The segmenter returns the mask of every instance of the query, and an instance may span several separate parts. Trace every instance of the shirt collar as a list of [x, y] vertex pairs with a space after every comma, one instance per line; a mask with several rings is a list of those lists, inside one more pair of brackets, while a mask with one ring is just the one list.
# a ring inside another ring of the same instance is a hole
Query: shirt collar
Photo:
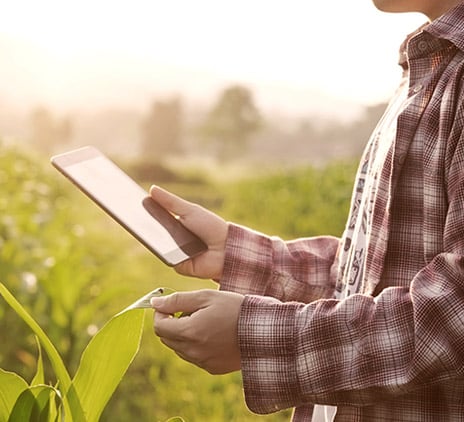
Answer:
[[462, 2], [453, 8], [448, 12], [429, 24], [425, 26], [424, 31], [440, 39], [449, 40], [460, 50], [464, 51], [464, 2]]
[[[415, 31], [407, 36], [405, 40], [401, 45], [400, 50], [399, 64], [404, 68], [408, 67], [407, 62], [408, 57], [412, 57], [414, 53], [410, 51], [411, 47], [411, 41], [422, 36], [422, 40], [428, 43], [428, 49], [421, 48], [422, 52], [429, 54], [433, 50], [437, 50], [449, 45], [449, 42], [453, 44], [459, 49], [464, 51], [464, 1], [463, 1], [443, 15], [435, 20], [431, 22], [424, 24]], [[428, 39], [426, 41], [424, 37]]]

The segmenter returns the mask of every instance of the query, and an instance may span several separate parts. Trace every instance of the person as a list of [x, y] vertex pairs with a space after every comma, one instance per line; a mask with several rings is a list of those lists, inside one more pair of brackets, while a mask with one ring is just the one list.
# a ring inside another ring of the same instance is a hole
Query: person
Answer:
[[[284, 241], [226, 221], [207, 210], [158, 187], [152, 187], [151, 194], [155, 201], [178, 216], [186, 226], [203, 238], [210, 248], [207, 252], [178, 266], [177, 271], [184, 275], [213, 279], [219, 283], [219, 289], [184, 292], [153, 299], [155, 333], [182, 358], [214, 374], [241, 370], [246, 403], [253, 412], [263, 414], [294, 407], [294, 421], [459, 421], [464, 417], [464, 1], [460, 0], [373, 0], [378, 9], [389, 12], [421, 12], [429, 19], [402, 44], [400, 58], [403, 75], [400, 85], [369, 141], [361, 159], [353, 190], [352, 203], [345, 230], [341, 238], [325, 236]], [[176, 319], [170, 316], [179, 310], [191, 315]]]

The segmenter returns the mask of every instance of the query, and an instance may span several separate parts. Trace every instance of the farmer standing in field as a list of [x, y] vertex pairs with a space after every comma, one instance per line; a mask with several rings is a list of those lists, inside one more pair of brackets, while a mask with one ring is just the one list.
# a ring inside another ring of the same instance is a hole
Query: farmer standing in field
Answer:
[[[422, 12], [430, 20], [406, 39], [401, 49], [400, 64], [404, 70], [401, 84], [366, 146], [354, 185], [351, 210], [343, 237], [315, 237], [286, 242], [225, 221], [218, 216], [156, 187], [151, 190], [152, 197], [165, 208], [179, 215], [182, 222], [209, 245], [207, 252], [178, 266], [176, 270], [181, 274], [217, 280], [221, 291], [209, 290], [180, 293], [153, 299], [155, 332], [163, 342], [183, 358], [214, 374], [242, 370], [246, 402], [252, 411], [264, 414], [295, 406], [294, 421], [461, 421], [464, 414], [464, 4], [461, 0], [373, 0], [378, 9], [389, 12]], [[170, 318], [178, 310], [192, 315], [182, 318]]]

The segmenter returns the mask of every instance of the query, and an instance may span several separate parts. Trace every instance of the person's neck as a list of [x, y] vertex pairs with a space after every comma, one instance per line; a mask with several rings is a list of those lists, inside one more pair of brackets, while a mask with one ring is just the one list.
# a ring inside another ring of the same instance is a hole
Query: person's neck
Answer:
[[462, 2], [464, 1], [462, 0], [441, 0], [440, 3], [437, 2], [436, 6], [429, 11], [425, 12], [426, 16], [432, 21], [438, 18], [456, 6]]

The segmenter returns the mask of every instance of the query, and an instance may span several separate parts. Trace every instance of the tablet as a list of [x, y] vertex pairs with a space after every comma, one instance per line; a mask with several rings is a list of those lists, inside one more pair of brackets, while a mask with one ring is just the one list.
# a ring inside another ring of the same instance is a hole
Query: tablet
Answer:
[[51, 163], [65, 176], [78, 187], [91, 199], [167, 265], [174, 266], [205, 251], [207, 247], [203, 241], [182, 225], [178, 218], [167, 211], [156, 203], [145, 190], [132, 179], [112, 161], [92, 145], [81, 148], [51, 157]]

